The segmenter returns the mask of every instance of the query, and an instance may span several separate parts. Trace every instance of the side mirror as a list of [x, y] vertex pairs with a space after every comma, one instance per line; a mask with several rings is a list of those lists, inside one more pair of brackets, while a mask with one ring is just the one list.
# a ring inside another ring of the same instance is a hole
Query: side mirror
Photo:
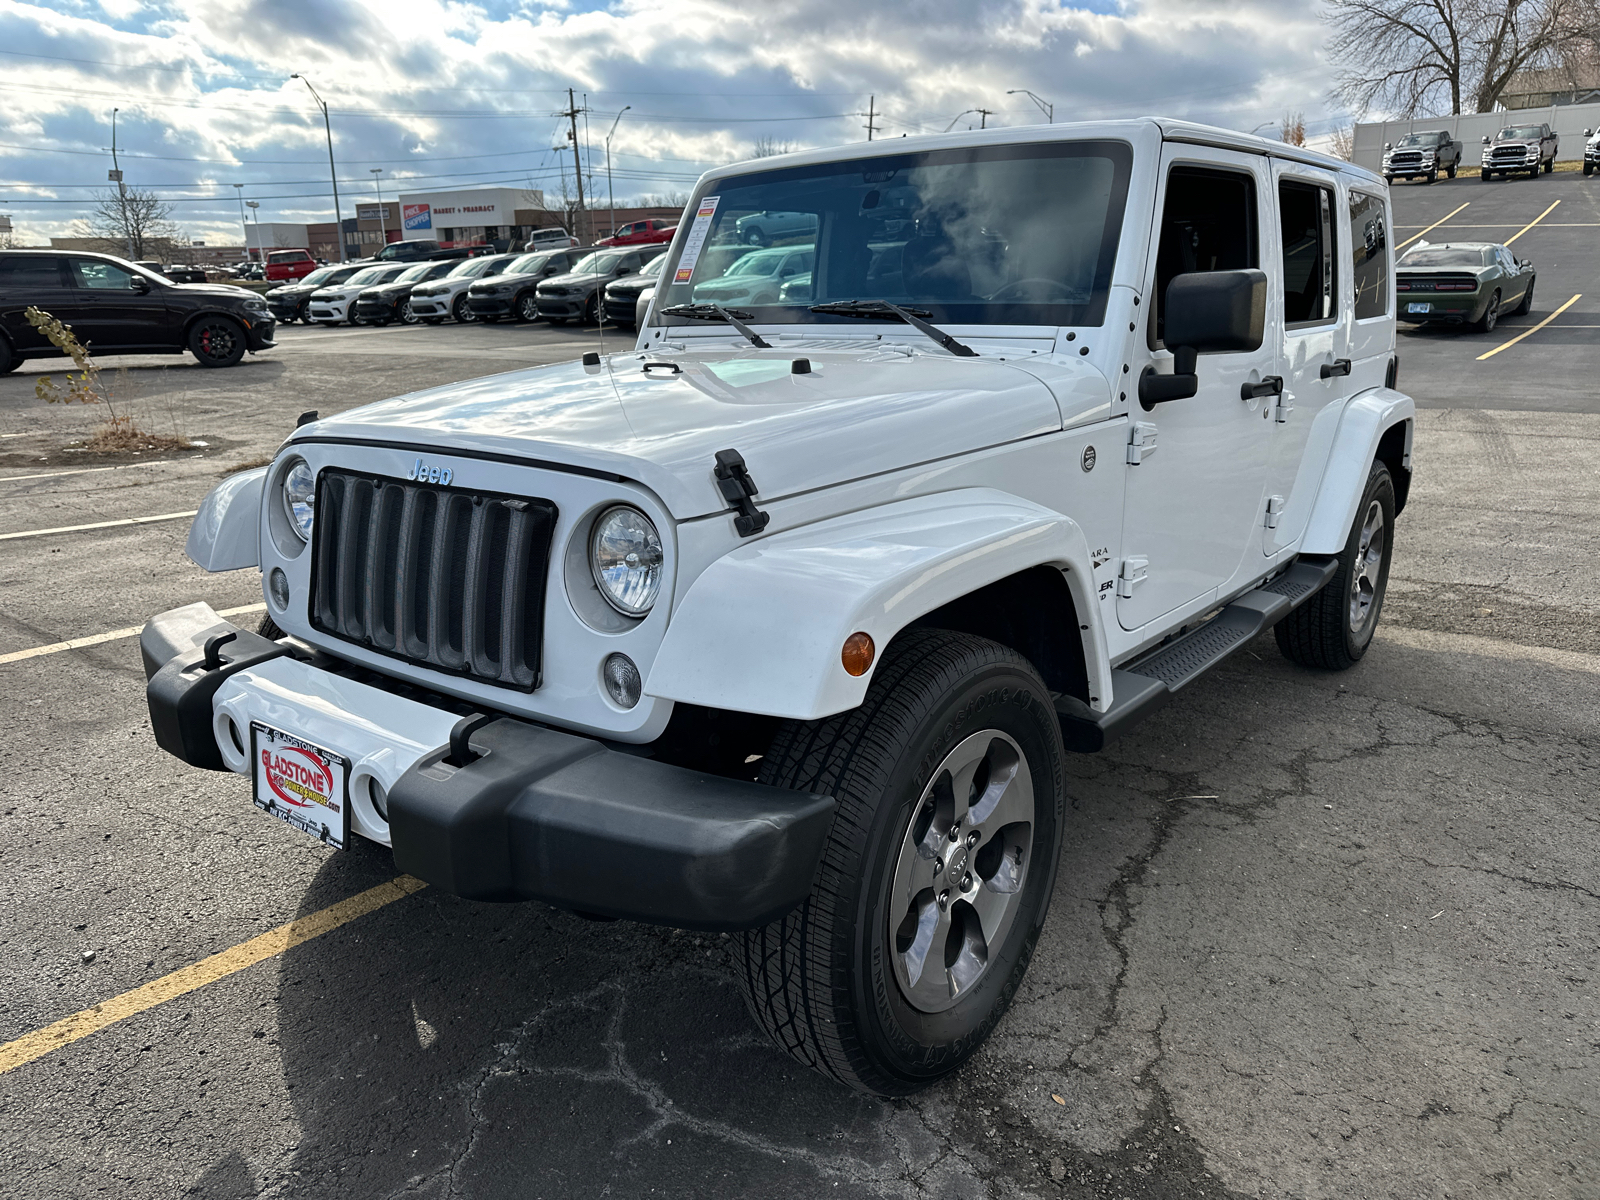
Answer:
[[131, 291], [141, 294], [147, 294], [150, 289], [150, 285], [147, 279], [141, 276], [136, 275], [131, 277], [129, 286]]
[[1487, 146], [1491, 144], [1491, 140], [1489, 136], [1485, 135], [1482, 139], [1482, 144]]
[[1263, 343], [1267, 292], [1267, 276], [1257, 269], [1185, 273], [1176, 277], [1168, 284], [1165, 302], [1164, 341], [1174, 354], [1174, 374], [1158, 375], [1153, 366], [1146, 368], [1139, 381], [1139, 399], [1146, 411], [1158, 403], [1193, 397], [1198, 391], [1197, 356], [1204, 353], [1257, 350]]
[[1385, 142], [1383, 147], [1385, 151], [1393, 150], [1393, 144], [1390, 142]]
[[1592, 136], [1592, 130], [1589, 128], [1584, 128], [1582, 136], [1588, 138]]

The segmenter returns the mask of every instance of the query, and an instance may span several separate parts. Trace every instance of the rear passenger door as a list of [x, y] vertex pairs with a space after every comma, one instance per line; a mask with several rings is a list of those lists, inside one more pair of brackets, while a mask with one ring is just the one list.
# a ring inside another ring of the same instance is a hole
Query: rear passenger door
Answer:
[[1337, 174], [1297, 163], [1274, 160], [1273, 169], [1278, 217], [1275, 227], [1279, 268], [1275, 301], [1282, 314], [1276, 373], [1282, 379], [1282, 392], [1266, 399], [1272, 444], [1264, 507], [1262, 549], [1270, 557], [1297, 543], [1305, 528], [1331, 444], [1352, 368], [1350, 356], [1349, 301], [1345, 296], [1339, 231], [1342, 204]]
[[63, 319], [71, 293], [67, 288], [63, 260], [56, 256], [21, 254], [14, 255], [0, 254], [0, 327], [17, 352], [48, 346], [48, 340], [27, 321], [24, 311], [31, 305]]

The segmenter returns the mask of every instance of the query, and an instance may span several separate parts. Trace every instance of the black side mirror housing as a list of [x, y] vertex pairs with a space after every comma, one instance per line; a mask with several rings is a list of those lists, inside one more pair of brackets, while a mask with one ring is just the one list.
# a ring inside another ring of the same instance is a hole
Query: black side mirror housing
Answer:
[[148, 280], [141, 276], [136, 275], [131, 277], [130, 282], [130, 289], [137, 293], [144, 294], [149, 292], [150, 286]]
[[1199, 353], [1254, 351], [1263, 343], [1268, 279], [1260, 269], [1184, 273], [1175, 277], [1168, 285], [1165, 302], [1164, 341], [1174, 354], [1174, 374], [1160, 376], [1151, 365], [1142, 373], [1139, 384], [1140, 403], [1147, 411], [1156, 404], [1194, 396], [1198, 391], [1197, 360]]

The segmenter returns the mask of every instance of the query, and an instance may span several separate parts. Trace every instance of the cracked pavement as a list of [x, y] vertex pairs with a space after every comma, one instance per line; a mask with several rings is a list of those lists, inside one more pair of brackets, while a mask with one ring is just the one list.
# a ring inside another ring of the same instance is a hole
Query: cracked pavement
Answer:
[[[999, 1031], [960, 1075], [907, 1101], [848, 1094], [768, 1047], [743, 1009], [722, 937], [582, 919], [538, 905], [473, 905], [427, 890], [0, 1077], [0, 1146], [7, 1193], [23, 1197], [749, 1197], [1112, 1198], [1600, 1197], [1600, 1007], [1596, 974], [1600, 919], [1600, 637], [1596, 636], [1600, 401], [1559, 413], [1476, 404], [1469, 382], [1426, 393], [1475, 343], [1432, 336], [1404, 347], [1403, 382], [1419, 393], [1418, 481], [1400, 524], [1389, 606], [1374, 650], [1352, 672], [1326, 676], [1293, 668], [1262, 638], [1103, 755], [1069, 760], [1072, 806], [1058, 889], [1030, 971]], [[238, 782], [184, 769], [150, 743], [133, 641], [8, 665], [0, 820], [1, 1042], [393, 877], [388, 853], [369, 846], [335, 856], [253, 813]], [[210, 454], [108, 473], [0, 486], [7, 530], [191, 508], [227, 464], [269, 451], [295, 414], [573, 352], [583, 332], [445, 328], [346, 332], [296, 347], [290, 330], [272, 371], [165, 373], [191, 406], [191, 433], [220, 427], [233, 439]], [[205, 576], [181, 557], [185, 523], [14, 543], [4, 553], [0, 651], [137, 623], [157, 608], [201, 598], [225, 606], [259, 599], [254, 576]], [[59, 461], [62, 437], [23, 373], [0, 381], [0, 427], [37, 433], [13, 453]], [[1580, 346], [1547, 355], [1531, 339], [1494, 368], [1558, 370]]]

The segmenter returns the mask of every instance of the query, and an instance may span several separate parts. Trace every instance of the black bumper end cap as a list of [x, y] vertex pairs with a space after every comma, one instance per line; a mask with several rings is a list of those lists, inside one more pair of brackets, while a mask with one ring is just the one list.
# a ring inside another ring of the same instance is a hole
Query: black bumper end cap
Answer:
[[[171, 657], [150, 673], [152, 653], [174, 636], [181, 637], [188, 626], [180, 620], [164, 620], [186, 614], [182, 609], [153, 618], [140, 638], [148, 676], [147, 695], [152, 731], [159, 746], [191, 766], [218, 771], [227, 770], [213, 733], [213, 699], [219, 687], [231, 675], [289, 653], [288, 647], [220, 620], [195, 634], [200, 643]], [[217, 666], [207, 667], [208, 651]]]
[[759, 927], [780, 917], [808, 896], [835, 809], [834, 799], [703, 773], [610, 749], [595, 740], [501, 717], [469, 733], [472, 757], [464, 767], [451, 767], [446, 746], [424, 756], [399, 779], [387, 796], [391, 839], [397, 868], [455, 895], [481, 901], [540, 900], [572, 911], [700, 930], [727, 931]]

